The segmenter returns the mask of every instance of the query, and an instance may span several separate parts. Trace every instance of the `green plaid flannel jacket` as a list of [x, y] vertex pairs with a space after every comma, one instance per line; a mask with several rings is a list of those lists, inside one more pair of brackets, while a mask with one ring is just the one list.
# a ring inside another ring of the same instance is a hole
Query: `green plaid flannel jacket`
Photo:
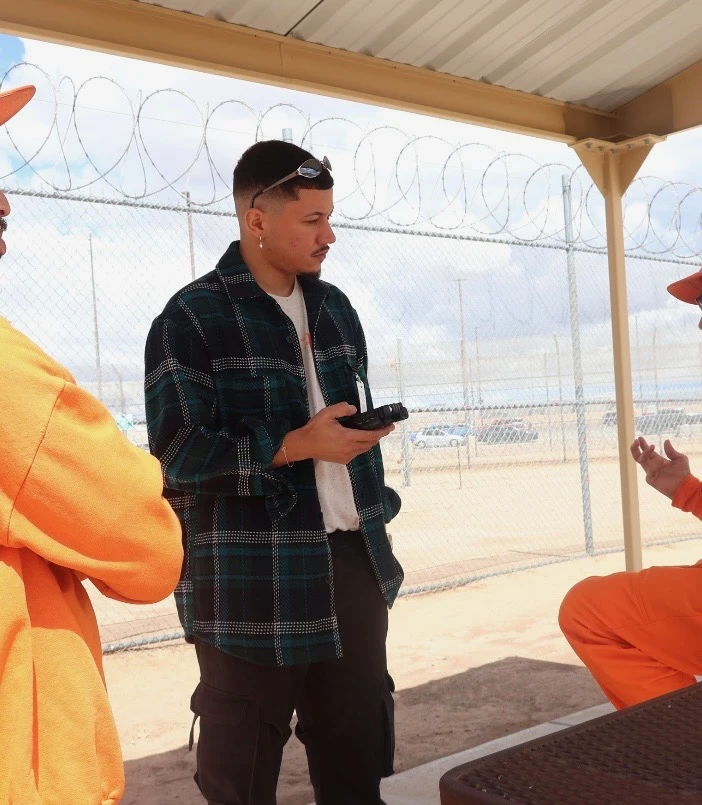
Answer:
[[[176, 293], [153, 323], [146, 343], [145, 392], [150, 448], [162, 463], [167, 497], [182, 523], [185, 560], [175, 599], [187, 640], [197, 637], [249, 662], [285, 665], [304, 664], [343, 655], [335, 610], [332, 562], [316, 488], [312, 459], [271, 470], [270, 465], [287, 431], [303, 426], [310, 419], [301, 350], [294, 326], [275, 301], [258, 286], [240, 255], [238, 242], [233, 242], [214, 270]], [[365, 385], [368, 408], [373, 406], [368, 386], [366, 344], [358, 316], [345, 295], [335, 287], [316, 278], [300, 277], [313, 339], [315, 361], [325, 402], [329, 405], [344, 401], [359, 406], [357, 374]], [[385, 485], [380, 448], [376, 447], [348, 464], [363, 538], [380, 590], [391, 607], [404, 576], [387, 539], [385, 526], [400, 508], [399, 495]]]

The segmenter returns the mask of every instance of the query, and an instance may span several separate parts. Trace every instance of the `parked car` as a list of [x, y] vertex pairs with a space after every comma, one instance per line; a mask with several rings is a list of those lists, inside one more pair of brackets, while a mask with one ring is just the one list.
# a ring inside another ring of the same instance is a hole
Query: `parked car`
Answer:
[[656, 412], [641, 415], [635, 419], [636, 430], [641, 434], [654, 434], [658, 433], [671, 432], [678, 436], [681, 425], [687, 423], [687, 417], [684, 408], [661, 408]]
[[430, 447], [455, 447], [464, 442], [467, 437], [449, 433], [445, 428], [431, 427], [427, 427], [418, 431], [413, 442], [415, 447], [419, 449]]
[[452, 425], [444, 428], [445, 431], [451, 435], [455, 435], [464, 438], [470, 435], [476, 435], [476, 429], [471, 425]]
[[539, 435], [537, 429], [532, 425], [520, 419], [504, 419], [500, 420], [496, 420], [492, 423], [481, 428], [477, 434], [477, 441], [485, 443], [510, 443], [529, 442], [537, 440]]

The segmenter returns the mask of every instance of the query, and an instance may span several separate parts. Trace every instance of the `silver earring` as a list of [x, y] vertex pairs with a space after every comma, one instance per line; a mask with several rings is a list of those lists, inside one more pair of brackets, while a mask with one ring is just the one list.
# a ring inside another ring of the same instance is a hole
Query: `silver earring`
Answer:
[[262, 236], [259, 236], [259, 247], [262, 251], [263, 248], [263, 245]]

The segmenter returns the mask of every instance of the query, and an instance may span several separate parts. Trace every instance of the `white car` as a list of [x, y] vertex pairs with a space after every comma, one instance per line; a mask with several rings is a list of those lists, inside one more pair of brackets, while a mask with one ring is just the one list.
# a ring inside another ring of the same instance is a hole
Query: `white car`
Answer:
[[416, 437], [413, 442], [414, 446], [419, 449], [427, 447], [455, 447], [464, 442], [465, 438], [458, 435], [449, 433], [447, 430], [436, 427], [428, 427], [417, 432]]

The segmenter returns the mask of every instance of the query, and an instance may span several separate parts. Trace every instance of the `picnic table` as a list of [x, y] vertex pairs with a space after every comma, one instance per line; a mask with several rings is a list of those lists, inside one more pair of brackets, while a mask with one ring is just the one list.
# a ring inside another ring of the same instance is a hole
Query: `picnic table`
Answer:
[[669, 805], [702, 804], [702, 683], [687, 688], [478, 759], [451, 769], [439, 781], [441, 805], [516, 803], [522, 805]]

